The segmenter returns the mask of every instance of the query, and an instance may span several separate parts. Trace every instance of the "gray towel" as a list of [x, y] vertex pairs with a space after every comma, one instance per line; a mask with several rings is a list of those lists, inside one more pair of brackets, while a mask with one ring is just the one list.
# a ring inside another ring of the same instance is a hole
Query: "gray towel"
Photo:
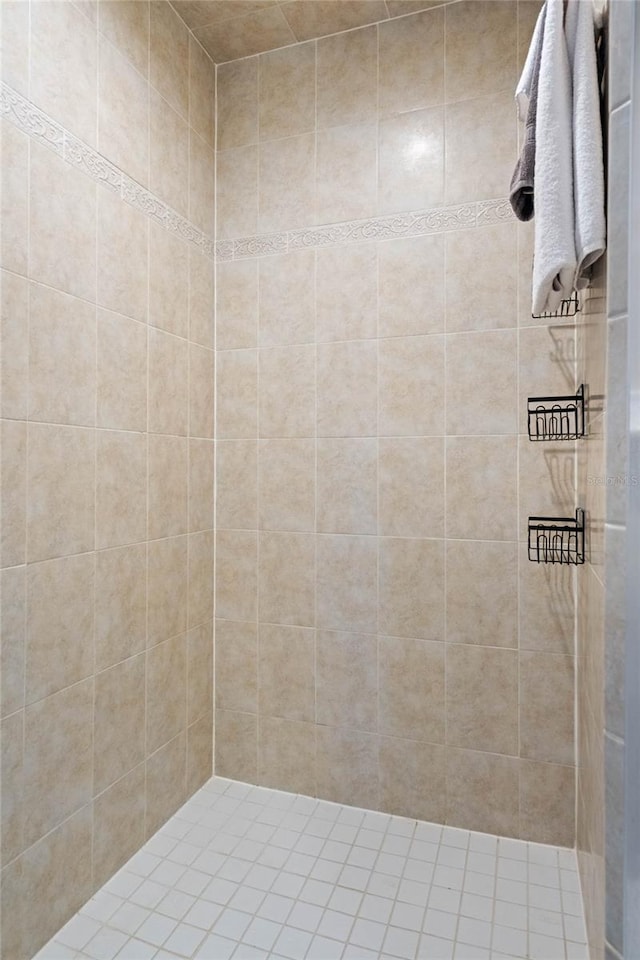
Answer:
[[534, 181], [536, 142], [536, 124], [538, 88], [544, 31], [544, 19], [546, 11], [546, 6], [541, 13], [541, 28], [538, 32], [529, 95], [529, 102], [526, 116], [524, 140], [520, 156], [516, 164], [511, 181], [509, 198], [516, 217], [522, 221], [530, 221], [534, 214]]

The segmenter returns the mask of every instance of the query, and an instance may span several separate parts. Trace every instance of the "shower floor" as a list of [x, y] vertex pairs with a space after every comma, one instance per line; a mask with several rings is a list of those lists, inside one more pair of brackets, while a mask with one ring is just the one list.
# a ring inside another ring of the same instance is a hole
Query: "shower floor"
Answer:
[[582, 906], [574, 851], [482, 834], [335, 804], [215, 777], [199, 790], [37, 955], [39, 960], [70, 960], [76, 958], [139, 960], [185, 958], [212, 960], [339, 960], [375, 960], [500, 960], [511, 957], [538, 960], [588, 960]]

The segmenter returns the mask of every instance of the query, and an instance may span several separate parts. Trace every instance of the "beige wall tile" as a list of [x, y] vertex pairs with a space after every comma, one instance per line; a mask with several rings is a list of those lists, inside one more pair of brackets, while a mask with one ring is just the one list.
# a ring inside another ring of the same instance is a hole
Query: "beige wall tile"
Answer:
[[273, 256], [259, 260], [259, 342], [261, 346], [288, 345], [313, 342], [315, 333], [315, 250], [294, 251], [283, 255]]
[[27, 707], [25, 715], [24, 783], [25, 847], [30, 846], [91, 799], [92, 785], [92, 733], [93, 681], [89, 679]]
[[317, 122], [320, 129], [327, 127], [361, 122], [375, 119], [377, 107], [377, 27], [372, 27], [353, 32], [339, 33], [321, 40], [317, 43]]
[[99, 305], [118, 313], [140, 320], [147, 320], [148, 247], [148, 217], [126, 204], [106, 188], [100, 188], [98, 192], [98, 301]]
[[368, 243], [317, 249], [317, 262], [316, 296], [317, 300], [316, 337], [319, 342], [376, 338], [377, 292], [377, 267], [376, 244]]
[[528, 560], [526, 544], [521, 546], [519, 578], [519, 640], [521, 649], [536, 649], [550, 653], [572, 655], [574, 651], [574, 607], [575, 603], [573, 571], [566, 567], [533, 563]]
[[185, 728], [186, 720], [186, 637], [182, 634], [152, 648], [147, 655], [147, 705], [146, 722], [147, 750], [151, 752], [178, 735]]
[[144, 77], [148, 77], [149, 55], [149, 3], [138, 0], [99, 0], [98, 9], [99, 31], [110, 40]]
[[191, 130], [190, 135], [189, 160], [189, 220], [209, 236], [213, 238], [215, 231], [215, 156], [214, 149], [201, 138]]
[[[446, 445], [446, 485], [447, 536], [456, 539], [512, 540], [516, 538], [517, 529], [515, 475], [516, 467], [516, 439], [509, 437], [478, 438], [474, 437], [448, 438]], [[468, 482], [469, 475], [477, 479], [471, 488]]]
[[217, 239], [246, 236], [255, 234], [258, 226], [258, 149], [252, 145], [218, 152], [216, 159], [216, 217]]
[[260, 529], [288, 531], [313, 532], [315, 528], [315, 442], [310, 439], [273, 439], [259, 441], [258, 525]]
[[147, 788], [146, 793], [145, 826], [147, 838], [155, 833], [159, 828], [184, 801], [186, 792], [186, 734], [184, 731], [147, 758], [146, 767]]
[[149, 542], [148, 548], [148, 645], [152, 646], [184, 632], [187, 628], [188, 574], [188, 538], [183, 536]]
[[183, 534], [187, 529], [187, 488], [188, 484], [187, 465], [187, 442], [185, 438], [175, 437], [151, 436], [149, 440], [148, 534], [150, 539]]
[[191, 724], [203, 716], [211, 722], [212, 712], [213, 654], [213, 622], [210, 620], [190, 630], [187, 636], [187, 723]]
[[0, 854], [3, 865], [9, 863], [24, 850], [23, 765], [24, 725], [24, 711], [20, 711], [4, 719], [0, 725], [0, 797], [2, 805], [2, 820], [0, 826]]
[[399, 438], [378, 440], [379, 451], [378, 482], [379, 534], [383, 536], [420, 537], [440, 537], [444, 535], [444, 441], [439, 438]]
[[444, 747], [427, 743], [381, 737], [379, 751], [379, 770], [380, 788], [379, 807], [386, 812], [399, 816], [438, 822], [443, 822], [446, 814], [446, 752]]
[[142, 323], [107, 311], [97, 310], [97, 366], [96, 371], [97, 411], [97, 426], [115, 429], [145, 431], [147, 426], [147, 329]]
[[529, 651], [524, 651], [520, 656], [520, 754], [531, 759], [571, 764], [574, 757], [574, 658]]
[[257, 347], [258, 315], [258, 271], [259, 261], [255, 260], [220, 262], [216, 264], [217, 286], [216, 343], [219, 350]]
[[98, 59], [98, 148], [103, 155], [144, 186], [149, 182], [149, 102], [148, 84], [133, 66], [107, 41], [101, 38], [99, 42]]
[[259, 354], [259, 416], [260, 438], [306, 437], [313, 436], [316, 397], [315, 380], [315, 347], [311, 345], [263, 348]]
[[412, 17], [379, 24], [379, 110], [382, 116], [419, 109], [444, 102], [444, 10], [424, 11]]
[[211, 714], [201, 718], [187, 728], [186, 788], [188, 796], [192, 795], [195, 791], [211, 778], [213, 771], [213, 728]]
[[407, 640], [395, 638], [380, 638], [378, 659], [379, 681], [379, 733], [400, 737], [407, 737], [439, 743], [444, 742], [445, 728], [445, 667], [444, 644], [417, 640]]
[[29, 11], [27, 5], [19, 4], [7, 4], [1, 10], [1, 24], [2, 34], [5, 39], [1, 75], [3, 80], [25, 95], [28, 95], [29, 71]]
[[33, 420], [93, 425], [95, 418], [95, 386], [96, 330], [95, 307], [34, 283], [30, 290], [29, 331], [29, 417]]
[[[448, 233], [445, 238], [446, 246], [446, 323], [448, 332], [457, 332], [471, 329], [484, 330], [516, 326], [517, 318], [516, 298], [517, 294], [516, 226], [512, 223], [502, 223], [485, 227]], [[489, 249], [500, 269], [475, 270], [472, 266], [485, 258]]]
[[[576, 331], [568, 325], [554, 324], [550, 326], [533, 326], [521, 329], [519, 335], [519, 416], [520, 432], [525, 433], [527, 429], [527, 397], [542, 395], [553, 396], [574, 394], [579, 385], [576, 381], [576, 366], [574, 361], [577, 356]], [[568, 444], [563, 444], [563, 448], [568, 448]]]
[[[518, 432], [517, 411], [517, 337], [516, 330], [448, 335], [446, 347], [446, 387], [447, 393], [446, 430], [448, 435], [499, 434], [513, 434]], [[473, 404], [469, 403], [469, 396], [473, 396]]]
[[322, 344], [318, 346], [317, 355], [318, 396], [317, 401], [317, 436], [350, 436], [371, 437], [376, 435], [377, 398], [377, 344], [372, 341], [354, 341], [338, 344]]
[[317, 139], [316, 180], [317, 222], [322, 223], [340, 222], [344, 220], [374, 216], [377, 211], [377, 129], [375, 124], [360, 124], [327, 129], [319, 133]]
[[379, 127], [379, 145], [378, 212], [383, 214], [399, 211], [420, 209], [441, 205], [444, 200], [444, 108], [432, 107], [382, 120]]
[[[96, 33], [95, 26], [69, 2], [37, 0], [30, 9], [30, 97], [36, 104], [78, 137], [95, 147], [97, 122]], [[65, 66], [64, 70], [59, 69], [62, 62]]]
[[189, 347], [189, 429], [190, 435], [205, 438], [213, 438], [214, 434], [215, 412], [215, 355], [213, 351], [192, 343]]
[[6, 567], [24, 563], [26, 558], [27, 512], [27, 424], [19, 421], [3, 420], [0, 426], [1, 445], [0, 453], [1, 501], [3, 522], [0, 541], [2, 566]]
[[[183, 337], [190, 336], [189, 321], [189, 248], [184, 242], [161, 225], [150, 220], [149, 228], [149, 323], [170, 333]], [[213, 270], [212, 264], [208, 260], [209, 270]]]
[[317, 0], [312, 5], [301, 0], [293, 0], [284, 7], [283, 12], [295, 35], [298, 40], [305, 40], [354, 29], [386, 18], [387, 12], [381, 0], [350, 0], [337, 6], [330, 0]]
[[24, 685], [26, 626], [26, 566], [3, 570], [0, 574], [0, 589], [2, 593], [3, 610], [0, 625], [1, 632], [0, 655], [0, 716], [6, 716], [20, 709], [24, 703]]
[[[96, 293], [96, 184], [88, 178], [78, 176], [72, 167], [46, 148], [36, 143], [30, 143], [29, 268], [31, 278], [47, 285], [85, 299], [93, 300]], [[40, 7], [54, 7], [53, 3], [41, 2]], [[109, 194], [120, 210], [121, 201]], [[64, 242], [61, 242], [61, 225], [63, 225]], [[101, 249], [100, 258], [106, 254]]]
[[447, 755], [447, 823], [453, 826], [506, 836], [518, 836], [519, 826], [518, 793], [518, 779], [519, 763], [518, 759], [464, 750], [450, 750]]
[[213, 528], [214, 498], [214, 478], [215, 474], [214, 453], [214, 445], [212, 441], [195, 439], [191, 439], [188, 444], [189, 496], [188, 509], [189, 531], [194, 532], [198, 530], [209, 529]]
[[141, 763], [120, 780], [94, 800], [93, 852], [93, 861], [94, 883], [99, 884], [105, 883], [122, 864], [126, 862], [144, 843], [145, 765]]
[[447, 713], [447, 740], [450, 745], [498, 753], [516, 755], [518, 751], [518, 664], [516, 651], [465, 645], [448, 644], [446, 652], [447, 685], [446, 689]]
[[0, 365], [0, 375], [2, 379], [2, 396], [0, 400], [2, 416], [18, 419], [26, 419], [28, 415], [28, 357], [29, 285], [27, 280], [3, 270], [0, 274], [0, 304], [1, 308], [0, 329], [1, 344]]
[[379, 579], [379, 605], [378, 616], [380, 632], [387, 635], [439, 640], [444, 637], [444, 543], [436, 541], [385, 538], [380, 540]]
[[315, 584], [315, 541], [313, 535], [262, 531], [259, 536], [259, 620], [263, 622], [293, 624], [304, 626], [314, 626]]
[[520, 761], [520, 828], [522, 838], [538, 843], [549, 843], [561, 846], [573, 847], [575, 842], [575, 771], [573, 767], [524, 760]]
[[93, 431], [74, 427], [29, 424], [28, 469], [29, 496], [27, 526], [29, 562], [94, 549], [95, 468], [95, 440]]
[[263, 786], [313, 796], [316, 792], [315, 763], [315, 728], [313, 724], [294, 721], [273, 717], [261, 717], [258, 724], [258, 775], [257, 782]]
[[257, 717], [249, 714], [217, 709], [215, 719], [216, 730], [215, 749], [215, 767], [217, 775], [254, 783], [257, 778]]
[[252, 623], [217, 620], [215, 628], [215, 657], [216, 705], [219, 710], [241, 711], [245, 713], [257, 713], [257, 625]]
[[[575, 511], [576, 464], [575, 445], [567, 442], [538, 444], [530, 442], [527, 437], [519, 437], [518, 479], [519, 483], [520, 539], [527, 538], [527, 522], [529, 516], [573, 516]], [[590, 510], [591, 517], [600, 519], [603, 515], [594, 510]], [[595, 545], [592, 538], [592, 551]]]
[[316, 733], [317, 794], [320, 798], [375, 810], [378, 804], [378, 787], [377, 764], [378, 738], [371, 734], [340, 728], [317, 726]]
[[278, 140], [262, 142], [259, 149], [259, 210], [258, 227], [260, 232], [280, 231], [315, 222], [316, 204], [314, 176], [316, 154], [314, 134], [304, 134], [299, 136]]
[[257, 536], [255, 532], [236, 531], [230, 532], [218, 531], [216, 541], [216, 566], [217, 570], [216, 591], [216, 615], [221, 618], [232, 620], [257, 620]]
[[377, 626], [377, 612], [376, 608], [378, 549], [376, 540], [370, 537], [340, 536], [317, 536], [317, 626], [326, 629], [368, 633], [375, 633]]
[[444, 431], [444, 414], [442, 400], [444, 385], [444, 338], [439, 336], [397, 338], [379, 341], [379, 432], [381, 436], [401, 436], [442, 435]]
[[217, 72], [217, 149], [222, 150], [257, 143], [258, 136], [258, 58], [253, 57], [219, 65]]
[[[463, 202], [471, 199], [487, 199], [501, 195], [505, 183], [510, 181], [516, 158], [516, 117], [510, 93], [506, 92], [451, 104], [446, 108], [445, 117], [447, 133], [445, 154], [446, 158], [445, 203]], [[471, 139], [476, 145], [476, 163], [468, 164], [468, 145]]]
[[[38, 902], [40, 908], [24, 927], [24, 956], [33, 956], [90, 897], [92, 889], [91, 864], [92, 832], [92, 812], [90, 806], [85, 806], [26, 852], [22, 860], [22, 874], [21, 889], [24, 902]], [[65, 876], [65, 883], [61, 884], [55, 881], [61, 876]]]
[[[0, 239], [0, 260], [3, 267], [21, 274], [27, 275], [29, 226], [29, 138], [7, 121], [3, 120], [1, 125], [2, 145], [2, 156], [0, 160], [0, 170], [3, 188], [0, 200], [0, 209], [3, 227]], [[17, 8], [17, 3], [2, 7], [3, 21], [8, 9]], [[3, 66], [6, 59], [3, 52]]]
[[180, 213], [187, 217], [189, 210], [189, 177], [184, 175], [189, 163], [189, 128], [183, 117], [164, 99], [152, 90], [150, 101], [149, 126], [150, 134], [150, 152], [149, 183], [151, 191], [158, 194], [161, 198]]
[[236, 60], [293, 43], [295, 38], [284, 17], [280, 7], [271, 6], [267, 9], [262, 9], [243, 17], [212, 24], [198, 31], [197, 36], [216, 63]]
[[217, 439], [250, 438], [257, 436], [257, 351], [253, 350], [220, 351], [216, 357], [217, 389]]
[[26, 646], [25, 696], [27, 704], [39, 700], [90, 675], [93, 669], [93, 643], [94, 617], [93, 601], [94, 579], [94, 555], [82, 555], [30, 565], [27, 573]]
[[513, 86], [516, 80], [517, 24], [517, 6], [489, 0], [463, 1], [446, 11], [446, 95], [449, 102], [490, 94]]
[[452, 540], [446, 546], [447, 624], [447, 641], [454, 643], [483, 645], [514, 648], [518, 647], [518, 553], [517, 544], [474, 541]]
[[211, 620], [213, 613], [213, 596], [214, 548], [214, 538], [213, 531], [204, 531], [189, 535], [189, 627], [194, 627]]
[[215, 65], [194, 37], [189, 36], [189, 74], [190, 78], [189, 93], [189, 121], [191, 126], [199, 136], [203, 138], [210, 146], [215, 147], [216, 109], [216, 74]]
[[96, 581], [100, 588], [96, 591], [95, 604], [95, 663], [97, 671], [103, 670], [145, 649], [147, 632], [147, 549], [145, 544], [137, 544], [99, 552], [96, 555]]
[[316, 645], [316, 722], [323, 725], [348, 727], [375, 732], [377, 728], [377, 690], [378, 684], [377, 637], [370, 635], [318, 631]]
[[188, 394], [189, 370], [188, 343], [184, 340], [154, 329], [149, 329], [149, 428], [150, 432], [177, 435], [186, 435], [188, 428]]
[[145, 435], [110, 431], [99, 431], [97, 438], [96, 471], [96, 544], [99, 549], [146, 540], [147, 480], [147, 443]]
[[260, 88], [259, 103], [259, 136], [261, 140], [291, 136], [311, 131], [315, 129], [316, 83], [316, 50], [313, 42], [270, 52], [259, 59]]
[[433, 236], [385, 241], [378, 244], [379, 278], [379, 311], [378, 328], [380, 337], [412, 336], [418, 334], [442, 333], [444, 326], [444, 302], [443, 279], [445, 275], [444, 262], [444, 236]]
[[214, 343], [215, 285], [215, 266], [211, 259], [192, 249], [189, 252], [189, 335], [191, 340], [213, 349]]
[[126, 774], [144, 759], [145, 751], [145, 656], [141, 654], [96, 675], [95, 682], [94, 770], [94, 789], [97, 794]]
[[169, 4], [153, 0], [150, 4], [150, 81], [163, 97], [184, 117], [188, 117], [189, 95], [189, 36], [188, 31], [182, 20]]
[[276, 717], [302, 721], [313, 721], [315, 708], [314, 661], [315, 634], [313, 630], [301, 627], [277, 626], [262, 621], [259, 628], [258, 650], [259, 654], [258, 679], [259, 712], [261, 716]]
[[377, 440], [335, 439], [317, 441], [317, 531], [324, 533], [376, 534], [377, 530]]
[[257, 483], [258, 455], [257, 440], [241, 440], [239, 441], [219, 441], [217, 447], [217, 479], [216, 524], [218, 529], [257, 529]]

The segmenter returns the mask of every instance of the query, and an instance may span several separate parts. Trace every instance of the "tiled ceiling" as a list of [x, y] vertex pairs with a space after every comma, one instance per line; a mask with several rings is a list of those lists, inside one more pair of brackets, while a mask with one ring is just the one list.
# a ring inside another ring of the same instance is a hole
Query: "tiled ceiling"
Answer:
[[173, 6], [216, 63], [238, 59], [281, 47], [417, 12], [444, 3], [448, 0], [172, 0]]

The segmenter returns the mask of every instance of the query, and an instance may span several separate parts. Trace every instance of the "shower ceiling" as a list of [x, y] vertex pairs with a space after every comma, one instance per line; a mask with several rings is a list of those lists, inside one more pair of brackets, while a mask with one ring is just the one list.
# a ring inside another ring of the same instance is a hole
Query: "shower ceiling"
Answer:
[[440, 5], [448, 0], [172, 0], [173, 6], [216, 63], [220, 63], [261, 53], [281, 47], [382, 21]]

